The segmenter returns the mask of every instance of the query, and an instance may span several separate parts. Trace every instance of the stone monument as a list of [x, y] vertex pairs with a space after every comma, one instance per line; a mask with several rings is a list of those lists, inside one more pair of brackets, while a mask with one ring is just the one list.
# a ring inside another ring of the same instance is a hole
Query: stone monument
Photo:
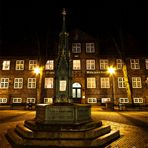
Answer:
[[88, 104], [78, 104], [72, 103], [71, 99], [72, 73], [71, 64], [70, 53], [68, 49], [68, 34], [65, 27], [65, 19], [66, 13], [64, 8], [62, 13], [63, 17], [63, 22], [62, 31], [59, 35], [58, 57], [56, 62], [55, 81], [56, 82], [55, 89], [55, 98], [54, 103], [50, 105], [44, 104], [36, 104], [36, 115], [35, 119], [29, 120], [24, 121], [24, 124], [18, 124], [15, 129], [8, 129], [7, 136], [11, 143], [15, 147], [53, 147], [51, 148], [58, 147], [65, 147], [69, 148], [74, 147], [84, 147], [82, 148], [91, 147], [98, 147], [98, 146], [102, 147], [106, 145], [110, 142], [119, 137], [120, 135], [118, 130], [112, 132], [110, 126], [104, 126], [101, 121], [93, 121], [91, 117], [91, 106]]

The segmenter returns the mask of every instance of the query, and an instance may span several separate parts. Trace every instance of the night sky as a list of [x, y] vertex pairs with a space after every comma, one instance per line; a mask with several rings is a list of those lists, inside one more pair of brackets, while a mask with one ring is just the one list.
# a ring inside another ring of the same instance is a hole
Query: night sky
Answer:
[[[16, 48], [20, 44], [26, 46], [26, 45], [36, 47], [39, 42], [41, 48], [50, 48], [54, 39], [58, 38], [58, 36], [62, 26], [62, 17], [61, 13], [64, 6], [67, 12], [66, 19], [66, 24], [67, 32], [71, 31], [75, 29], [79, 29], [102, 41], [102, 43], [106, 44], [110, 43], [114, 39], [122, 49], [120, 40], [124, 41], [124, 48], [127, 50], [146, 52], [148, 49], [148, 2], [133, 1], [127, 2], [124, 0], [113, 1], [111, 0], [102, 0], [103, 2], [97, 1], [99, 2], [91, 4], [91, 1], [84, 3], [77, 1], [72, 1], [72, 0], [68, 3], [65, 1], [56, 2], [52, 3], [40, 1], [25, 1], [21, 0], [16, 2], [8, 2], [3, 0], [1, 3], [1, 12], [1, 34], [0, 38], [2, 47], [6, 46], [10, 46]], [[103, 45], [102, 48], [106, 48]], [[1, 52], [3, 49], [1, 47]]]

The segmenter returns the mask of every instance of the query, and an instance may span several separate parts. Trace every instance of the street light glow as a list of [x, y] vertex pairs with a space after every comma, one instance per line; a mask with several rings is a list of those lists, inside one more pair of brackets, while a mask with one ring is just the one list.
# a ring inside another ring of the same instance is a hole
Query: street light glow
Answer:
[[34, 67], [34, 72], [36, 75], [40, 74], [40, 69], [41, 68], [37, 67], [35, 69]]
[[115, 73], [115, 68], [111, 66], [112, 67], [108, 67], [108, 73], [112, 74], [111, 75]]

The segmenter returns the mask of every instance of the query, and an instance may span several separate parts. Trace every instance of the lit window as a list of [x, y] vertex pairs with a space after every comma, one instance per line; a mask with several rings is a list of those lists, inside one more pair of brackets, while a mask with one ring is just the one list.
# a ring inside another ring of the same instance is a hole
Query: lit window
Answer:
[[11, 102], [16, 103], [22, 103], [22, 98], [13, 98], [13, 101]]
[[72, 43], [72, 52], [75, 53], [80, 53], [81, 51], [81, 43]]
[[34, 70], [35, 67], [37, 67], [37, 60], [29, 60], [29, 70]]
[[131, 68], [132, 69], [140, 69], [139, 59], [132, 59], [130, 60]]
[[10, 70], [10, 61], [3, 61], [2, 68], [2, 70]]
[[94, 78], [90, 77], [92, 78], [87, 78], [87, 88], [96, 88], [96, 78]]
[[109, 79], [108, 77], [102, 77], [101, 80], [101, 88], [110, 88], [110, 84]]
[[17, 60], [16, 63], [16, 70], [24, 70], [24, 60]]
[[36, 88], [36, 78], [28, 78], [28, 86], [27, 84], [28, 88]]
[[14, 88], [17, 89], [23, 88], [23, 78], [15, 78], [14, 81]]
[[30, 103], [35, 103], [35, 98], [27, 98], [27, 103], [32, 102]]
[[86, 69], [89, 70], [95, 70], [95, 60], [86, 60]]
[[7, 103], [7, 98], [0, 98], [0, 104], [3, 103]]
[[73, 60], [73, 70], [80, 70], [81, 68], [80, 60]]
[[128, 103], [129, 102], [128, 98], [119, 98], [119, 103]]
[[141, 77], [132, 77], [132, 87], [135, 88], [142, 88], [141, 81]]
[[136, 103], [143, 103], [143, 98], [133, 98], [135, 104]]
[[148, 59], [145, 59], [145, 64], [147, 70], [148, 68]]
[[0, 88], [8, 88], [9, 86], [9, 78], [1, 78], [0, 81]]
[[122, 69], [123, 65], [123, 63], [122, 59], [117, 59], [116, 61], [117, 69]]
[[53, 88], [53, 78], [45, 78], [45, 86], [43, 87], [48, 88]]
[[86, 53], [95, 53], [95, 44], [93, 43], [86, 43]]
[[118, 88], [125, 88], [125, 84], [124, 77], [118, 77]]
[[45, 69], [46, 70], [53, 70], [54, 68], [54, 60], [49, 60], [46, 62]]
[[108, 60], [106, 59], [101, 59], [100, 62], [100, 69], [102, 70], [106, 70], [108, 67]]
[[88, 103], [97, 103], [97, 99], [95, 98], [88, 98]]
[[44, 104], [52, 104], [53, 102], [53, 98], [44, 98]]
[[112, 100], [109, 98], [101, 98], [101, 102], [103, 103], [110, 102]]

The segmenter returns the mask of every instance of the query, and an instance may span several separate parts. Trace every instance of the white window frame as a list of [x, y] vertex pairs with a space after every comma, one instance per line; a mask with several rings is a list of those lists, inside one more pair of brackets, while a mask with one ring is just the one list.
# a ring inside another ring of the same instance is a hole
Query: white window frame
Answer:
[[0, 88], [3, 89], [8, 89], [9, 87], [9, 78], [1, 78], [0, 81]]
[[88, 99], [88, 103], [94, 104], [92, 103], [97, 103], [97, 98], [88, 98], [87, 101]]
[[148, 59], [145, 59], [145, 66], [147, 70], [148, 68]]
[[96, 78], [94, 77], [91, 77], [87, 78], [87, 88], [96, 88]]
[[22, 103], [22, 98], [13, 98], [12, 102], [15, 103]]
[[101, 88], [110, 88], [110, 81], [109, 77], [103, 77], [99, 78], [101, 79]]
[[81, 43], [72, 43], [72, 52], [75, 53], [81, 53]]
[[100, 59], [100, 70], [107, 70], [108, 66], [108, 59]]
[[4, 104], [7, 103], [8, 99], [7, 101], [7, 98], [0, 98], [0, 104]]
[[101, 98], [101, 103], [104, 103], [112, 101], [111, 100], [111, 98]]
[[135, 88], [142, 88], [141, 77], [132, 77], [132, 87]]
[[4, 60], [2, 64], [2, 70], [10, 70], [10, 60]]
[[14, 88], [17, 89], [22, 89], [23, 87], [23, 78], [14, 78]]
[[27, 88], [32, 88], [30, 89], [35, 88], [36, 88], [36, 78], [28, 78]]
[[119, 98], [119, 103], [129, 103], [129, 99], [127, 98]]
[[53, 83], [54, 79], [51, 77], [46, 78], [48, 77], [45, 78], [44, 88], [53, 88], [54, 82]]
[[81, 70], [81, 61], [79, 60], [73, 60], [73, 70]]
[[52, 104], [53, 102], [53, 98], [44, 98], [44, 104]]
[[130, 59], [131, 69], [140, 69], [139, 59]]
[[88, 59], [90, 60], [86, 60], [86, 69], [89, 70], [95, 70], [95, 60], [93, 59]]
[[45, 70], [54, 70], [54, 60], [47, 60], [46, 64], [45, 65]]
[[35, 103], [36, 102], [36, 98], [27, 98], [26, 103], [30, 103], [28, 102]]
[[122, 69], [123, 67], [123, 60], [121, 59], [116, 59], [116, 63], [117, 69]]
[[134, 103], [143, 103], [143, 98], [133, 98]]
[[34, 70], [37, 66], [37, 60], [29, 60], [29, 70]]
[[124, 77], [118, 77], [118, 88], [126, 88]]
[[95, 53], [95, 44], [93, 43], [86, 43], [86, 53]]
[[24, 60], [16, 60], [16, 68], [14, 69], [19, 70], [24, 70]]

